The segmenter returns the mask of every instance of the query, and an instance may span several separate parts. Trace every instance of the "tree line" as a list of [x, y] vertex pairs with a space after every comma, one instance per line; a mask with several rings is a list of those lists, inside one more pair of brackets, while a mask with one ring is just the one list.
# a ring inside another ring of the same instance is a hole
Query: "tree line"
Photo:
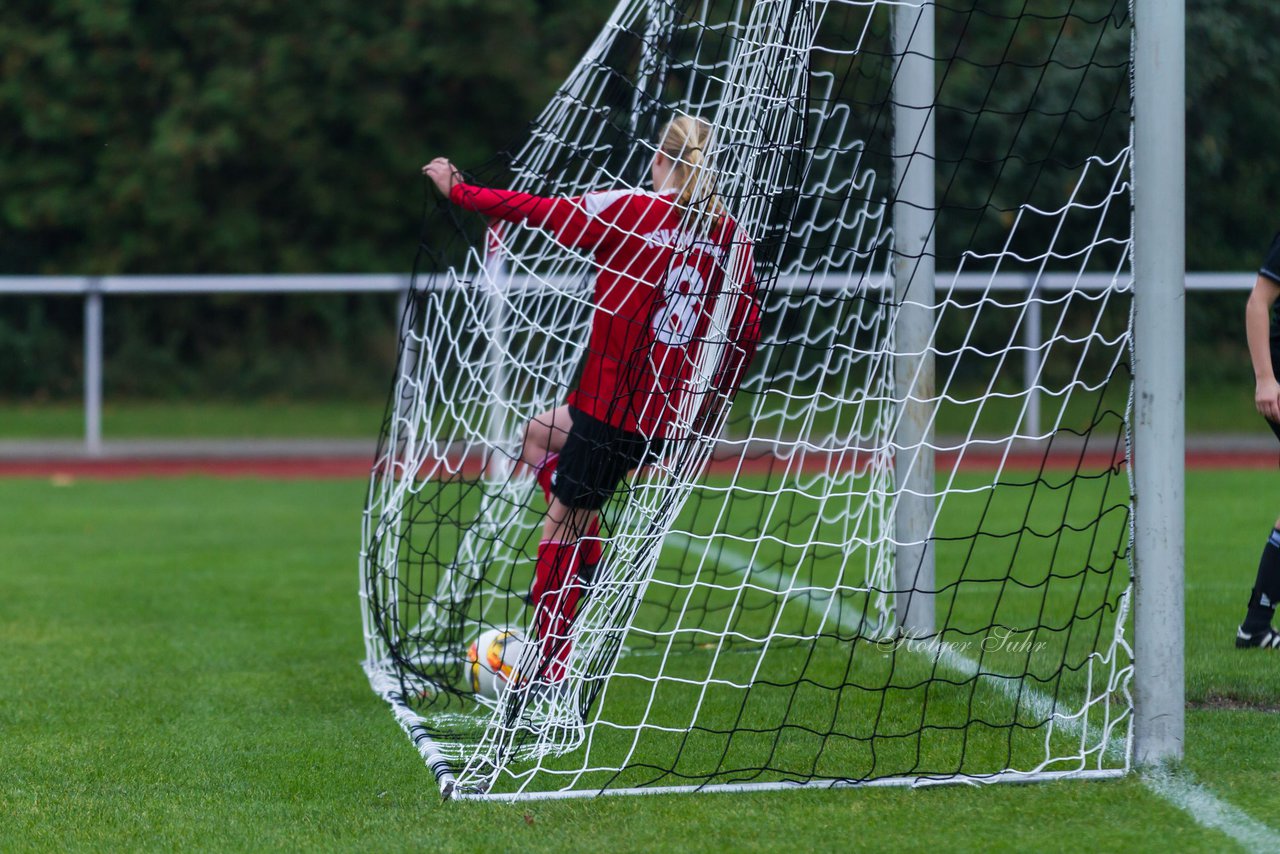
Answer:
[[[462, 164], [478, 164], [518, 138], [606, 21], [612, 0], [236, 0], [136, 3], [125, 0], [16, 0], [0, 5], [0, 274], [385, 272], [409, 269], [428, 192], [417, 170], [427, 155], [446, 152]], [[394, 356], [394, 300], [349, 297], [219, 298], [115, 300], [108, 315], [109, 390], [124, 394], [202, 393], [259, 394], [279, 383], [314, 394], [348, 393], [383, 375]], [[1280, 7], [1268, 0], [1188, 0], [1188, 260], [1190, 269], [1253, 268], [1280, 220], [1271, 199], [1280, 171], [1270, 132], [1271, 105], [1280, 97], [1280, 76], [1270, 70], [1271, 35], [1280, 28]], [[73, 394], [78, 386], [79, 306], [68, 300], [5, 298], [0, 304], [0, 397]], [[1239, 306], [1220, 301], [1199, 314], [1197, 334], [1221, 361], [1220, 338], [1238, 337]], [[955, 7], [1009, 6], [997, 0], [961, 0]], [[961, 26], [964, 14], [943, 14], [940, 24]], [[282, 341], [293, 356], [271, 355]], [[323, 363], [328, 382], [310, 375]]]

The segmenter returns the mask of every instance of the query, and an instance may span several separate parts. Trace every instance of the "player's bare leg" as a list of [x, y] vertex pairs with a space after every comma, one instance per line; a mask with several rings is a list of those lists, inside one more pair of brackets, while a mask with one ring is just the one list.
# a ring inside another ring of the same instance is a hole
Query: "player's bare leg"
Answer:
[[598, 523], [599, 511], [569, 508], [553, 495], [544, 522], [544, 539], [552, 539], [564, 542], [575, 542], [587, 535], [594, 524]]
[[523, 437], [521, 461], [536, 469], [551, 455], [558, 454], [563, 447], [572, 424], [568, 406], [564, 405], [535, 416], [527, 423]]
[[533, 417], [526, 425], [522, 444], [521, 461], [532, 469], [547, 501], [551, 502], [551, 481], [558, 463], [559, 453], [563, 448], [573, 423], [568, 406], [564, 405]]

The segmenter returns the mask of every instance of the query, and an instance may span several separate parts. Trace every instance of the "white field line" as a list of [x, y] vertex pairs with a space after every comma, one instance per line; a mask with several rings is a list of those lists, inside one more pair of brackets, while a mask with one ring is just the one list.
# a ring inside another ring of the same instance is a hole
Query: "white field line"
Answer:
[[1155, 771], [1144, 775], [1142, 779], [1145, 786], [1160, 797], [1189, 814], [1199, 825], [1225, 834], [1249, 852], [1275, 851], [1280, 845], [1280, 833], [1234, 806], [1220, 799], [1186, 772]]
[[[1275, 851], [1280, 840], [1280, 833], [1219, 798], [1184, 772], [1175, 775], [1165, 770], [1142, 775], [1143, 784], [1156, 795], [1187, 813], [1201, 826], [1222, 832], [1249, 851]], [[939, 663], [969, 678], [979, 673], [978, 663], [945, 644], [915, 646], [914, 649], [934, 655]], [[734, 559], [730, 567], [741, 574], [770, 583], [780, 592], [785, 591], [791, 582], [784, 575], [758, 566], [726, 547], [719, 554]], [[1054, 704], [1052, 698], [1033, 687], [1025, 687], [1020, 698], [1013, 680], [998, 679], [993, 681], [1008, 697], [1030, 704], [1038, 714], [1051, 715]], [[679, 533], [673, 533], [667, 538], [698, 549], [705, 557], [709, 545]], [[1071, 733], [1081, 730], [1083, 715], [1057, 718], [1057, 725]], [[1109, 740], [1106, 749], [1108, 754], [1123, 753], [1126, 738], [1114, 734]], [[838, 622], [842, 629], [855, 634], [862, 624], [861, 616], [852, 621], [842, 618]], [[812, 610], [813, 596], [806, 591], [794, 594], [787, 592], [787, 597], [802, 602]]]
[[[762, 581], [772, 586], [775, 592], [784, 593], [789, 598], [803, 603], [819, 616], [823, 616], [810, 603], [821, 594], [811, 590], [791, 591], [792, 580], [781, 573], [758, 566], [750, 559], [729, 548], [721, 548], [720, 555], [734, 560], [727, 566], [752, 581]], [[673, 532], [667, 536], [665, 541], [696, 549], [704, 559], [708, 556], [709, 544], [678, 532]], [[856, 613], [848, 616], [841, 615], [835, 620], [839, 627], [850, 635], [857, 635], [863, 626], [862, 617]]]
[[[1024, 685], [1019, 689], [1019, 680], [996, 678], [987, 680], [1007, 697], [1045, 719], [1053, 718], [1055, 726], [1072, 735], [1078, 734], [1083, 726], [1084, 712], [1074, 715], [1067, 715], [1060, 711], [1055, 712], [1053, 698], [1032, 686]], [[751, 579], [758, 579], [773, 585], [777, 591], [818, 613], [811, 603], [816, 597], [807, 591], [789, 592], [790, 579], [780, 573], [757, 566], [750, 560], [728, 548], [722, 548], [720, 555], [734, 560], [728, 567]], [[903, 648], [927, 655], [943, 666], [967, 678], [974, 678], [980, 671], [978, 662], [956, 650], [952, 644], [920, 641], [904, 644]], [[695, 548], [705, 556], [709, 545], [680, 533], [668, 534], [668, 541], [678, 540], [680, 544]], [[853, 620], [842, 616], [837, 621], [840, 628], [853, 635], [857, 634], [863, 623], [861, 615], [853, 615]], [[1123, 755], [1125, 738], [1113, 734], [1106, 747], [1107, 754]]]
[[[1142, 775], [1143, 786], [1189, 815], [1197, 824], [1227, 834], [1247, 851], [1274, 851], [1280, 843], [1280, 831], [1276, 831], [1239, 809], [1219, 798], [1184, 772], [1176, 774], [1165, 771], [1155, 771]], [[781, 593], [790, 586], [790, 579], [778, 572], [761, 567], [729, 549], [722, 549], [721, 557], [733, 558], [728, 567], [740, 574], [772, 585]], [[979, 670], [978, 663], [946, 644], [919, 644], [913, 648], [932, 655], [938, 663], [966, 676], [976, 676]], [[1035, 711], [1045, 717], [1053, 713], [1053, 699], [1035, 688], [1024, 688], [1020, 698], [1013, 680], [992, 680], [1007, 697], [1031, 704]], [[1062, 717], [1060, 712], [1055, 725], [1073, 734], [1083, 728], [1083, 716]], [[708, 544], [677, 532], [666, 537], [708, 554]], [[1125, 738], [1115, 734], [1107, 743], [1107, 754], [1124, 753]], [[815, 613], [812, 594], [787, 592], [787, 598], [798, 600]], [[861, 616], [852, 621], [840, 617], [840, 628], [855, 635], [861, 625]]]

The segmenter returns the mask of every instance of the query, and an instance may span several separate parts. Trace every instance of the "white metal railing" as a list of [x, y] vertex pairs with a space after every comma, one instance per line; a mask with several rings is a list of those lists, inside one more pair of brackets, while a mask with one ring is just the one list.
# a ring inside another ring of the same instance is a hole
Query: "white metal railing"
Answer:
[[[102, 387], [104, 298], [111, 295], [156, 296], [168, 295], [330, 293], [398, 293], [403, 301], [412, 281], [408, 274], [371, 274], [367, 275], [210, 275], [180, 276], [158, 275], [130, 276], [0, 276], [0, 296], [78, 296], [84, 299], [84, 400], [85, 452], [93, 457], [102, 453]], [[1016, 291], [1061, 292], [1074, 289], [1096, 291], [1117, 285], [1116, 276], [1104, 273], [956, 273], [939, 271], [936, 277], [938, 287], [958, 291]], [[1034, 388], [1034, 377], [1038, 374], [1042, 331], [1040, 302], [1031, 299], [1024, 329], [1024, 376], [1027, 388]], [[1257, 274], [1250, 272], [1189, 273], [1185, 279], [1188, 291], [1247, 291], [1253, 286]], [[850, 282], [844, 276], [791, 274], [779, 277], [773, 287], [782, 290], [833, 290], [849, 288]], [[1039, 430], [1039, 400], [1032, 394], [1028, 404], [1027, 423], [1032, 431]], [[512, 275], [507, 286], [517, 289], [536, 287], [529, 276]], [[432, 289], [449, 286], [446, 277], [434, 277], [419, 286]], [[882, 282], [870, 282], [871, 290], [886, 285]]]

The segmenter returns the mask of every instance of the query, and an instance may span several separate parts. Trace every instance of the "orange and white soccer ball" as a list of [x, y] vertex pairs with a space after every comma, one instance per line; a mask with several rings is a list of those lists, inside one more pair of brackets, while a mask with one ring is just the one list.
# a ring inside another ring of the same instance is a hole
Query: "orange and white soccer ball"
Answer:
[[487, 630], [468, 648], [466, 659], [466, 675], [469, 686], [475, 694], [494, 700], [510, 686], [519, 684], [520, 676], [517, 670], [525, 642], [519, 630], [505, 628]]

